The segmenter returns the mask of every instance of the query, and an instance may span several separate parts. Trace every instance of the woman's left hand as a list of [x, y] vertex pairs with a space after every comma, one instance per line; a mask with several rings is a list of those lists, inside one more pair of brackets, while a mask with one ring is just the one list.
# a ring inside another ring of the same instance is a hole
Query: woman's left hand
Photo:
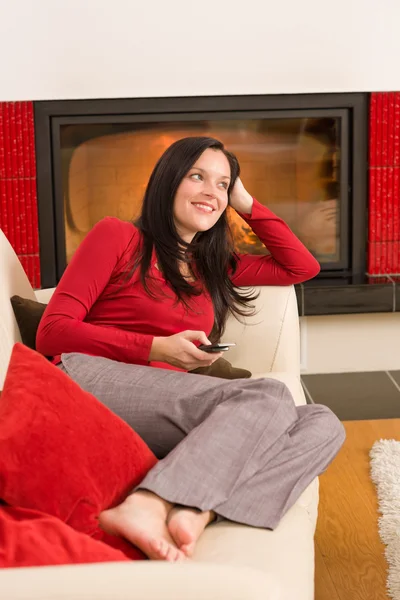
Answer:
[[252, 196], [248, 193], [243, 184], [240, 178], [238, 177], [233, 187], [232, 191], [230, 195], [229, 205], [237, 211], [246, 214], [251, 214], [252, 210], [253, 200]]

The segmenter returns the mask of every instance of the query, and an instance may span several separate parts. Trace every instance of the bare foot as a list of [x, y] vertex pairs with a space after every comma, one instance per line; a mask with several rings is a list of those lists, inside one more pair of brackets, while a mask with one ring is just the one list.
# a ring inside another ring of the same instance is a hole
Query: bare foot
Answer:
[[186, 558], [185, 554], [178, 549], [170, 535], [166, 523], [167, 516], [173, 506], [153, 493], [145, 490], [140, 490], [127, 497], [123, 503], [116, 507], [102, 512], [99, 517], [100, 526], [108, 533], [126, 538], [130, 542], [142, 550], [146, 556], [152, 560], [165, 560], [171, 562], [175, 562]]
[[197, 509], [184, 507], [174, 507], [169, 514], [167, 523], [169, 532], [179, 549], [184, 552], [186, 556], [191, 557], [193, 553], [196, 542], [205, 528], [215, 517], [215, 513], [211, 511], [207, 511], [203, 512]]

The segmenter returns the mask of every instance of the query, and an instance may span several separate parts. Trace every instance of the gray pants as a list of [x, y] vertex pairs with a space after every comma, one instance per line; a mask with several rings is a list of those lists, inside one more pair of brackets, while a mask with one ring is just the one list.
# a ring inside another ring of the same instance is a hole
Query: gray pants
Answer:
[[339, 451], [345, 438], [344, 427], [330, 409], [322, 405], [296, 406], [286, 385], [276, 380], [267, 378], [231, 380], [121, 363], [103, 358], [73, 353], [62, 355], [63, 368], [81, 388], [91, 393], [132, 427], [148, 445], [160, 460], [144, 479], [139, 487], [153, 492], [170, 502], [217, 512], [218, 516], [249, 525], [274, 529], [282, 517], [316, 476], [323, 472]]

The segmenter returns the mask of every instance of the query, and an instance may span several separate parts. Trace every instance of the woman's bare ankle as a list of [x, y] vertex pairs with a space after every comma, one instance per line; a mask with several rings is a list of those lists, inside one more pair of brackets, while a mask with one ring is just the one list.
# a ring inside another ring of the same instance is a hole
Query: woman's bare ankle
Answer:
[[160, 508], [164, 508], [167, 514], [170, 512], [174, 505], [159, 496], [152, 491], [143, 489], [140, 489], [135, 491], [126, 498], [123, 504], [132, 505], [138, 504], [142, 505], [146, 505]]
[[216, 520], [217, 516], [215, 512], [211, 510], [206, 512], [210, 513], [209, 514], [209, 517], [207, 525], [211, 523], [215, 520]]

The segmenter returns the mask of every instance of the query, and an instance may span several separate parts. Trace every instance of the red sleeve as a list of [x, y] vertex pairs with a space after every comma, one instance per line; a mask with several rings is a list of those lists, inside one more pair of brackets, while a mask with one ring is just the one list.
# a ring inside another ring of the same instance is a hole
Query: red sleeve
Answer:
[[130, 363], [140, 360], [147, 361], [153, 340], [153, 335], [138, 334], [113, 327], [95, 325], [85, 322], [86, 316], [107, 285], [119, 261], [135, 236], [135, 231], [127, 230], [127, 224], [117, 219], [108, 217], [96, 224], [79, 246], [63, 275], [41, 319], [36, 338], [36, 347], [39, 352], [47, 356], [57, 356], [62, 353], [77, 352], [94, 355]]
[[251, 255], [247, 254], [239, 255], [239, 260], [235, 274], [231, 278], [235, 286], [268, 285], [290, 285], [308, 280], [316, 276], [320, 270], [319, 263], [290, 229], [286, 223], [265, 206], [254, 199], [251, 215], [239, 213], [242, 218], [250, 225], [253, 231], [269, 250], [270, 255]]

